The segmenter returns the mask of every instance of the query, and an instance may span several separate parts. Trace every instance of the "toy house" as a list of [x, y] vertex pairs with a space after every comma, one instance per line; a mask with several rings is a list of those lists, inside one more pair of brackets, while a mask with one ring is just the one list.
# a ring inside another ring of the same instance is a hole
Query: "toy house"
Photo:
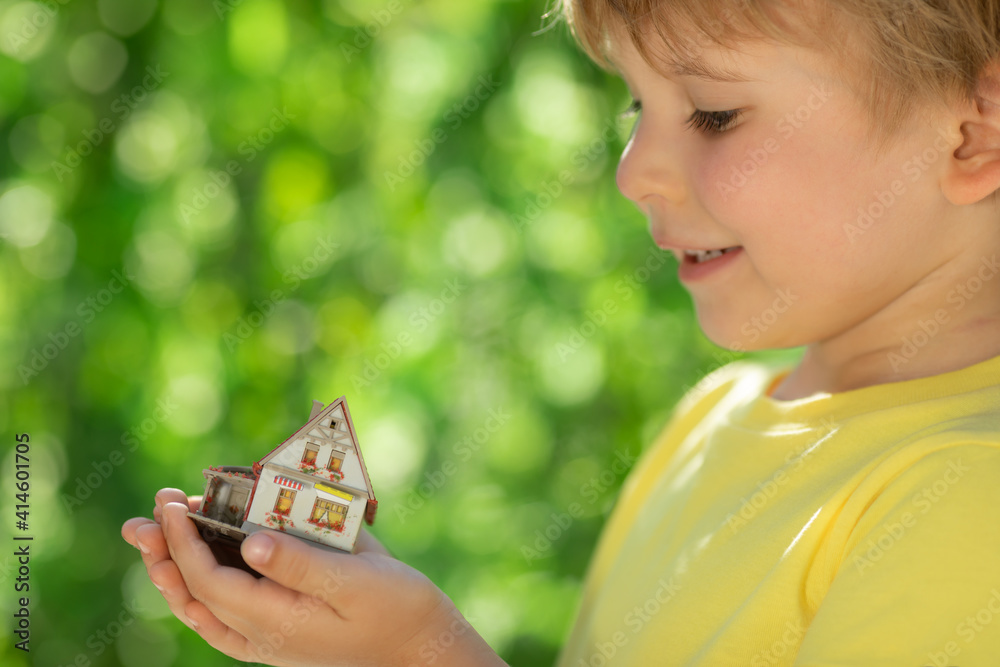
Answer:
[[204, 496], [197, 512], [189, 514], [205, 537], [223, 536], [239, 542], [257, 530], [270, 529], [281, 531], [328, 547], [352, 552], [363, 520], [371, 525], [374, 521], [377, 504], [344, 396], [325, 407], [315, 400], [308, 423], [250, 467], [233, 466], [213, 467], [203, 471], [206, 481]]

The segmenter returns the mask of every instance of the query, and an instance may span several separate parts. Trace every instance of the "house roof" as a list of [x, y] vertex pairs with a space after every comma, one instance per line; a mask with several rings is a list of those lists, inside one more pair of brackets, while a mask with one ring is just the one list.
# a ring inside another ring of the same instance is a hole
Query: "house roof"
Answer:
[[[254, 470], [258, 471], [281, 451], [292, 444], [298, 437], [314, 437], [326, 440], [334, 443], [351, 447], [357, 455], [365, 483], [368, 497], [371, 501], [375, 501], [375, 497], [366, 466], [358, 441], [345, 396], [341, 396], [308, 421], [288, 438], [255, 463]], [[339, 418], [346, 430], [339, 429], [335, 430], [329, 427], [328, 423], [331, 418]]]

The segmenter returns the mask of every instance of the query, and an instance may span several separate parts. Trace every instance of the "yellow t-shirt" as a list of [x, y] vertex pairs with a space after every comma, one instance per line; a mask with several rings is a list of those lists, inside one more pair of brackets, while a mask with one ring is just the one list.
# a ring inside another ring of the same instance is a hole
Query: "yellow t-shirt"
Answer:
[[667, 428], [631, 474], [604, 531], [590, 567], [576, 624], [559, 660], [560, 667], [586, 667], [663, 665], [841, 667], [1000, 666], [1000, 361], [1000, 357], [936, 376], [781, 402], [767, 395], [789, 369], [740, 360], [706, 377], [679, 404]]

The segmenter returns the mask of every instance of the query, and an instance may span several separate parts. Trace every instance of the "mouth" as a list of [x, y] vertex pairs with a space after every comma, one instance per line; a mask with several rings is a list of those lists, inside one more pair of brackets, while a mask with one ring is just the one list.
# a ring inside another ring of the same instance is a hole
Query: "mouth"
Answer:
[[709, 250], [684, 250], [682, 262], [686, 264], [701, 264], [713, 261], [726, 254], [739, 250], [742, 246], [735, 246], [726, 248]]

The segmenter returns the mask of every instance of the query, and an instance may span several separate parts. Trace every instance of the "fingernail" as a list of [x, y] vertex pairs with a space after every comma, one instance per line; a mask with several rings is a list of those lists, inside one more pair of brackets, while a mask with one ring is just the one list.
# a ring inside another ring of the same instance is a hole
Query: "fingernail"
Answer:
[[244, 543], [242, 551], [244, 558], [248, 562], [262, 564], [266, 563], [270, 557], [274, 548], [274, 541], [268, 536], [261, 533], [258, 533], [248, 538]]
[[143, 552], [141, 553], [149, 554], [150, 550], [144, 543], [137, 539], [136, 542], [137, 547]]
[[188, 616], [188, 621], [191, 627], [196, 630], [198, 629], [199, 625], [198, 623], [189, 617]]
[[164, 587], [151, 580], [151, 581], [156, 589], [162, 593], [164, 592]]

